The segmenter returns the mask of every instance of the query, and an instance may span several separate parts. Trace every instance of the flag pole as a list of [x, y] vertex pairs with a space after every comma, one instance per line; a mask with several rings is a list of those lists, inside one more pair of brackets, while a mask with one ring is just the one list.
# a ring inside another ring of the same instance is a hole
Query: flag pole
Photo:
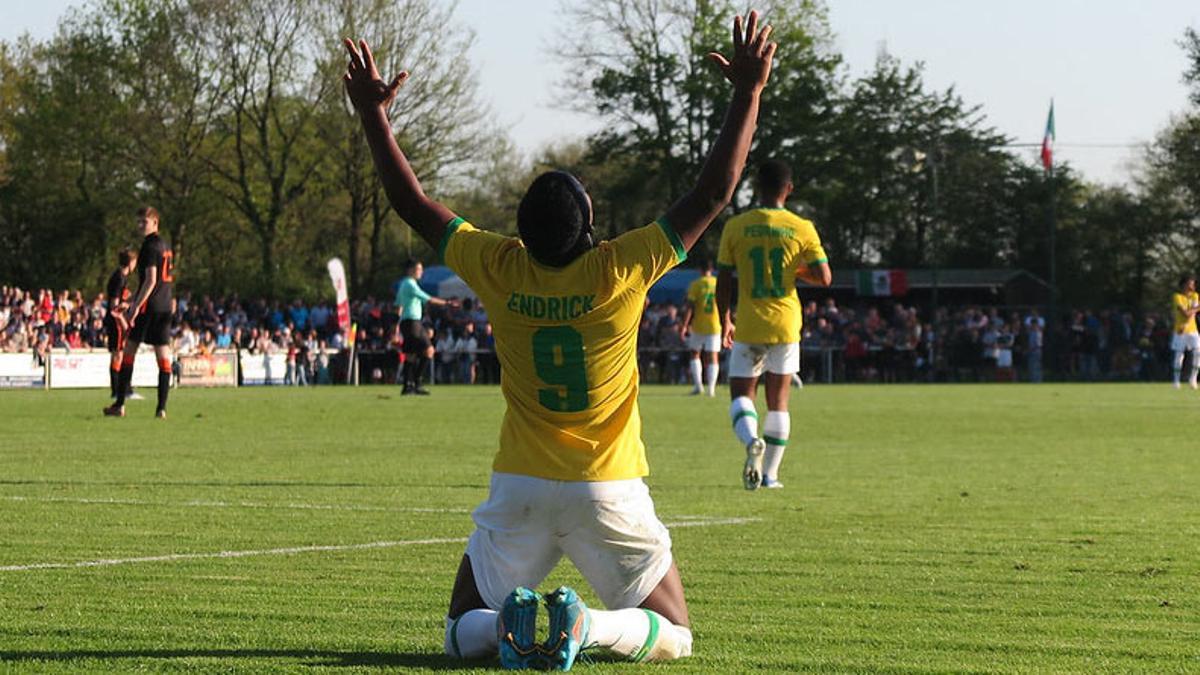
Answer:
[[1054, 179], [1054, 168], [1052, 144], [1056, 137], [1054, 113], [1054, 103], [1052, 98], [1043, 142], [1042, 157], [1045, 178], [1048, 190], [1048, 227], [1049, 283], [1050, 287], [1049, 310], [1047, 319], [1049, 330], [1044, 332], [1045, 351], [1054, 354], [1053, 349], [1057, 349], [1058, 345], [1054, 344], [1058, 318], [1058, 296], [1056, 246], [1057, 189]]

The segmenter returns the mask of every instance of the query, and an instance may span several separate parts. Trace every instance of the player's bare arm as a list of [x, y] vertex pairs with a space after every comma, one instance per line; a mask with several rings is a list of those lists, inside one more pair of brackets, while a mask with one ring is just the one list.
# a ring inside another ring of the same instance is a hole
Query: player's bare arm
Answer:
[[140, 284], [138, 291], [125, 311], [125, 317], [128, 324], [132, 325], [136, 319], [140, 310], [149, 299], [157, 285], [158, 275], [158, 268], [154, 266], [147, 267], [144, 282]]
[[734, 92], [720, 133], [702, 169], [696, 185], [667, 211], [665, 219], [678, 235], [685, 248], [690, 250], [716, 216], [728, 205], [741, 178], [757, 121], [761, 93], [769, 77], [776, 44], [769, 41], [772, 28], [769, 24], [759, 30], [757, 11], [751, 11], [743, 26], [742, 16], [735, 17], [733, 28], [733, 51], [731, 59], [713, 51], [709, 56], [727, 80], [733, 84]]
[[392, 207], [427, 243], [436, 248], [444, 235], [446, 226], [456, 215], [442, 204], [426, 196], [408, 161], [394, 138], [387, 110], [409, 73], [403, 70], [389, 83], [383, 81], [370, 48], [364, 39], [355, 44], [351, 39], [345, 39], [344, 44], [350, 56], [349, 64], [344, 79], [347, 92], [360, 117], [378, 174]]
[[718, 272], [717, 278], [716, 297], [719, 318], [721, 323], [722, 346], [727, 349], [732, 347], [735, 329], [732, 319], [731, 307], [732, 303], [732, 295], [733, 273], [730, 268], [721, 268]]
[[832, 274], [830, 266], [826, 261], [815, 265], [805, 266], [797, 270], [797, 278], [806, 283], [814, 286], [823, 287], [827, 287], [831, 285], [832, 279]]
[[689, 332], [692, 319], [694, 315], [694, 304], [690, 301], [686, 301], [682, 320], [680, 324], [679, 332], [682, 337], [686, 337]]

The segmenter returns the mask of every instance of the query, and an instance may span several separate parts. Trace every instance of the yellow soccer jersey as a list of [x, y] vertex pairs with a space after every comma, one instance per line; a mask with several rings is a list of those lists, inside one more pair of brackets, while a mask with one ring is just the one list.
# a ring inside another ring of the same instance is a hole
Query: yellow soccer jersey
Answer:
[[726, 223], [719, 246], [718, 267], [737, 270], [738, 290], [735, 340], [743, 343], [760, 344], [780, 344], [798, 342], [802, 322], [802, 310], [795, 288], [796, 270], [802, 265], [814, 266], [828, 261], [813, 223], [782, 208], [759, 208], [744, 212], [732, 218]]
[[482, 298], [494, 330], [496, 350], [502, 371], [501, 388], [507, 404], [493, 470], [563, 481], [602, 481], [634, 478], [648, 475], [638, 405], [637, 332], [648, 288], [687, 255], [674, 230], [661, 220], [600, 244], [563, 268], [551, 268], [535, 262], [518, 239], [478, 230], [460, 218], [450, 222], [440, 248], [443, 260]]
[[1186, 310], [1200, 306], [1200, 295], [1196, 291], [1185, 293], [1174, 293], [1172, 300], [1172, 305], [1174, 321], [1174, 332], [1178, 334], [1190, 334], [1198, 332], [1195, 318], [1188, 318]]
[[716, 278], [712, 276], [701, 276], [690, 284], [687, 294], [687, 300], [691, 303], [693, 310], [690, 328], [693, 333], [704, 335], [714, 335], [720, 333], [720, 323], [715, 300]]

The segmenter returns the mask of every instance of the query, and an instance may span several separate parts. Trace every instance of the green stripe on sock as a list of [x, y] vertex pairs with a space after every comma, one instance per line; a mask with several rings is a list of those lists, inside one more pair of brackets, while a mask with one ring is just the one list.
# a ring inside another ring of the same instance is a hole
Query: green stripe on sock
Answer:
[[457, 628], [461, 619], [459, 616], [459, 619], [455, 619], [451, 627], [451, 645], [456, 658], [462, 658], [462, 654], [457, 639]]
[[782, 439], [770, 436], [764, 435], [763, 438], [764, 442], [768, 444], [777, 446], [782, 447], [786, 446], [787, 440], [786, 438]]
[[759, 415], [753, 410], [742, 410], [735, 415], [732, 420], [732, 424], [736, 425], [739, 420], [744, 417], [752, 417], [757, 420]]
[[649, 610], [643, 609], [649, 619], [650, 624], [649, 633], [646, 641], [638, 652], [634, 656], [632, 660], [635, 662], [641, 662], [648, 656], [650, 651], [657, 640], [660, 628], [657, 614]]

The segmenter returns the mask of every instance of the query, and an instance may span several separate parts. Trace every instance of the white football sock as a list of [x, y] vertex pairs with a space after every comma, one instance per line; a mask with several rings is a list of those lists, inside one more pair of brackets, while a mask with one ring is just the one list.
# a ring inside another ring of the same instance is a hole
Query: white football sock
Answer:
[[1174, 351], [1173, 368], [1173, 372], [1174, 384], [1179, 385], [1180, 381], [1184, 357], [1184, 351]]
[[1192, 363], [1190, 369], [1189, 381], [1193, 386], [1197, 384], [1197, 378], [1200, 373], [1200, 359], [1198, 359], [1196, 354], [1193, 351]]
[[597, 646], [630, 661], [658, 661], [671, 660], [691, 655], [692, 637], [690, 630], [673, 624], [664, 617], [650, 610], [635, 608], [611, 611], [588, 609], [591, 621], [588, 635], [588, 647]]
[[702, 365], [699, 357], [691, 359], [689, 366], [695, 391], [700, 391], [702, 386]]
[[790, 413], [781, 411], [767, 411], [763, 432], [763, 438], [766, 444], [763, 466], [763, 478], [773, 481], [778, 479], [778, 473], [790, 432]]
[[705, 383], [707, 388], [707, 392], [709, 396], [715, 395], [716, 384], [719, 376], [719, 363], [710, 363], [705, 365], [704, 376]]
[[748, 397], [742, 396], [734, 399], [731, 403], [730, 414], [734, 432], [740, 442], [745, 446], [758, 437], [758, 419], [753, 400]]
[[453, 658], [474, 659], [492, 655], [498, 653], [497, 623], [498, 611], [487, 609], [476, 609], [464, 613], [454, 621], [447, 617], [444, 644], [445, 653]]

